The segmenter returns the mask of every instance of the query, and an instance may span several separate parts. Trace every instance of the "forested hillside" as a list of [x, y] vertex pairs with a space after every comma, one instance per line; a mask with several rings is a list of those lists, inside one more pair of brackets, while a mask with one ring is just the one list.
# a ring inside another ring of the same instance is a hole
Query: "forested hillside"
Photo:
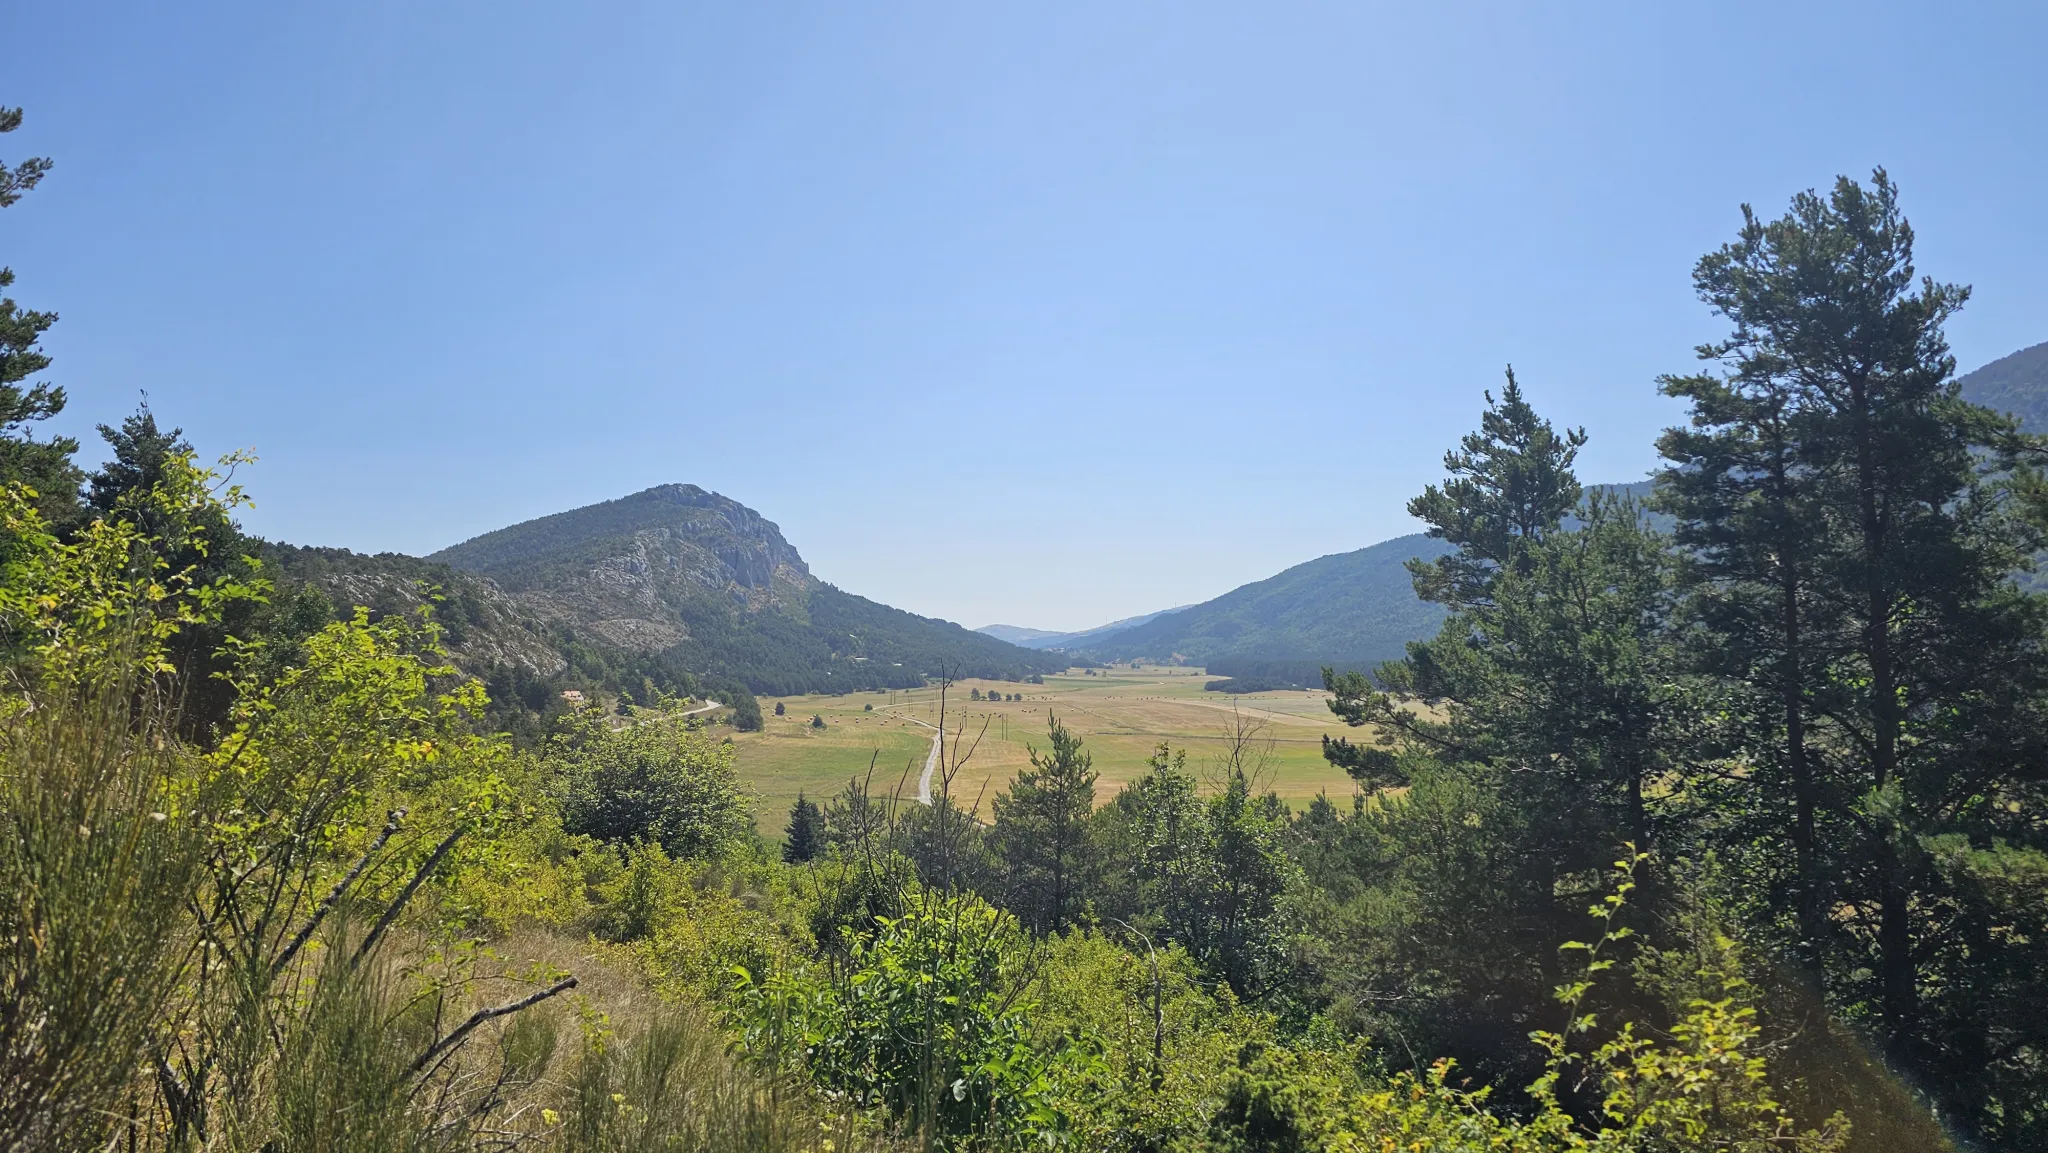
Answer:
[[1405, 563], [1412, 558], [1432, 559], [1448, 547], [1417, 533], [1355, 551], [1318, 558], [1203, 603], [1106, 636], [1084, 651], [1109, 659], [1178, 657], [1192, 664], [1221, 657], [1322, 660], [1365, 667], [1403, 655], [1406, 643], [1430, 635], [1442, 620], [1441, 610], [1415, 597]]
[[[1035, 653], [966, 629], [869, 601], [817, 580], [772, 523], [728, 498], [688, 485], [666, 485], [617, 500], [498, 530], [424, 558], [267, 543], [260, 551], [273, 579], [317, 590], [338, 612], [362, 604], [379, 616], [410, 613], [431, 602], [452, 662], [490, 687], [496, 717], [524, 739], [535, 739], [545, 718], [562, 712], [561, 690], [573, 689], [651, 702], [655, 693], [710, 696], [731, 703], [748, 693], [784, 694], [917, 686], [939, 674], [1017, 680], [1065, 667], [1064, 658]], [[175, 431], [158, 448], [175, 447]]]
[[[513, 593], [544, 594], [593, 617], [643, 611], [657, 617], [672, 602], [706, 594], [759, 607], [787, 608], [800, 606], [811, 579], [806, 565], [773, 523], [733, 500], [692, 485], [671, 484], [496, 530], [432, 554], [427, 559], [488, 576]], [[649, 620], [644, 623], [660, 632], [666, 623]], [[619, 639], [632, 641], [630, 628]]]
[[337, 606], [366, 606], [377, 616], [411, 616], [431, 604], [452, 658], [462, 667], [483, 674], [495, 669], [515, 670], [523, 676], [541, 680], [559, 679], [571, 669], [561, 636], [490, 581], [453, 569], [448, 565], [392, 553], [365, 555], [348, 550], [264, 543], [258, 555], [274, 579], [302, 583], [323, 590]]
[[[1206, 665], [1247, 684], [1282, 686], [1301, 683], [1301, 669], [1322, 664], [1364, 669], [1405, 655], [1407, 643], [1431, 636], [1443, 621], [1442, 610], [1417, 596], [1407, 566], [1410, 561], [1431, 561], [1448, 549], [1439, 539], [1415, 533], [1351, 552], [1320, 557], [1206, 602], [1067, 637], [1064, 649], [1102, 659], [1177, 659]], [[1589, 487], [1589, 492], [1645, 500], [1651, 493], [1650, 481]], [[1655, 511], [1647, 513], [1655, 524], [1669, 521]], [[1577, 525], [1576, 511], [1565, 523]]]
[[2020, 417], [2023, 428], [2032, 433], [2048, 433], [2048, 343], [2041, 343], [2000, 358], [1961, 377], [1959, 383], [1965, 400]]

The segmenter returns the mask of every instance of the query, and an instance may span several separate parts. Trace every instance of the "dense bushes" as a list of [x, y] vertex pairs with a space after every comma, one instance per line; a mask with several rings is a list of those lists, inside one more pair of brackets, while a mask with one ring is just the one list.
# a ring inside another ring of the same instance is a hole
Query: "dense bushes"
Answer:
[[[0, 880], [12, 898], [0, 911], [7, 962], [0, 974], [0, 1134], [11, 1148], [399, 1149], [546, 1145], [568, 1148], [692, 1147], [607, 1138], [631, 1100], [578, 1098], [567, 1086], [628, 1082], [613, 1056], [689, 1044], [728, 1092], [717, 1109], [659, 1123], [653, 1133], [723, 1129], [751, 1148], [809, 1148], [823, 1135], [800, 1101], [778, 1106], [761, 1079], [730, 1066], [714, 1029], [651, 1015], [606, 1027], [598, 1017], [564, 1043], [560, 1006], [579, 981], [550, 966], [512, 966], [465, 943], [470, 934], [576, 920], [616, 868], [598, 843], [563, 832], [549, 792], [573, 758], [585, 780], [675, 767], [677, 743], [657, 744], [658, 724], [624, 733], [568, 732], [561, 759], [537, 763], [475, 728], [482, 692], [447, 675], [430, 621], [355, 616], [319, 629], [276, 662], [247, 643], [232, 648], [234, 704], [216, 741], [193, 745], [175, 723], [181, 630], [219, 623], [225, 605], [264, 594], [263, 584], [224, 577], [202, 582], [133, 517], [102, 516], [60, 542], [17, 486], [1, 486], [0, 629], [9, 640], [8, 693], [0, 702]], [[151, 489], [132, 494], [161, 525], [205, 524], [217, 512], [206, 476], [174, 454]], [[730, 842], [737, 797], [711, 773], [660, 824], [690, 848]]]
[[[1515, 828], [1484, 781], [1417, 764], [1408, 796], [1317, 807], [1298, 821], [1260, 787], [1259, 735], [1241, 719], [1205, 790], [1183, 755], [1161, 747], [1149, 772], [1093, 813], [1087, 751], [1064, 729], [1008, 793], [988, 833], [945, 794], [929, 809], [854, 785], [813, 817], [809, 861], [779, 862], [751, 832], [726, 743], [662, 708], [567, 712], [537, 753], [488, 735], [484, 691], [441, 663], [432, 618], [354, 614], [261, 659], [240, 645], [227, 727], [198, 745], [172, 726], [178, 631], [263, 588], [166, 570], [154, 541], [126, 521], [103, 519], [59, 543], [17, 491], [7, 507], [5, 626], [15, 687], [0, 721], [8, 904], [0, 1120], [21, 1144], [49, 1147], [369, 1148], [796, 1149], [910, 1138], [953, 1149], [1377, 1148], [1390, 1138], [1442, 1148], [1653, 1149], [1703, 1138], [1734, 1148], [1828, 1147], [1837, 1129], [1804, 1137], [1775, 1101], [1734, 945], [1642, 953], [1635, 981], [1602, 999], [1510, 926], [1526, 898], [1510, 884], [1485, 903]], [[1469, 993], [1481, 1004], [1541, 1000], [1495, 1029], [1539, 1033], [1491, 1065], [1529, 1088], [1517, 1118], [1439, 1066], [1411, 1073], [1360, 1031], [1392, 1026], [1403, 1051]], [[182, 464], [146, 498], [172, 509], [210, 501], [203, 475]], [[1415, 1001], [1389, 1014], [1378, 983], [1396, 974]], [[1037, 934], [967, 886], [983, 888], [1042, 922]], [[1600, 940], [1592, 975], [1630, 938], [1619, 927]], [[619, 987], [659, 989], [681, 1006], [663, 1009]], [[1487, 944], [1461, 971], [1443, 964], [1473, 942]], [[1652, 1025], [1595, 1025], [1621, 1009]]]
[[858, 1108], [875, 1110], [910, 1132], [930, 1135], [943, 1148], [1020, 1150], [1064, 1143], [1075, 1122], [1062, 1108], [1062, 1086], [1098, 1060], [1089, 1040], [1069, 1033], [1033, 1039], [1029, 1026], [1033, 1007], [1023, 998], [1037, 954], [1013, 918], [976, 898], [913, 890], [901, 894], [902, 913], [879, 919], [867, 933], [850, 934], [840, 963], [797, 967], [759, 976], [742, 970], [735, 1015], [748, 1051], [801, 1073]]
[[693, 857], [714, 855], [751, 832], [751, 818], [737, 790], [731, 742], [716, 740], [700, 729], [658, 713], [648, 713], [616, 728], [597, 710], [584, 710], [565, 719], [552, 743], [553, 760], [564, 774], [563, 822], [566, 830], [620, 845], [652, 839], [670, 854]]

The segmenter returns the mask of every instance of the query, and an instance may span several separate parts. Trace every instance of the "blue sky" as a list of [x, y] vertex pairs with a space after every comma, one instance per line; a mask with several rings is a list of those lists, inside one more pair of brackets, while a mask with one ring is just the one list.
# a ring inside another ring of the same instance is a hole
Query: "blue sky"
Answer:
[[677, 480], [723, 491], [777, 521], [819, 575], [863, 596], [966, 623], [1071, 628], [1211, 596], [1301, 561], [1413, 530], [1403, 511], [1510, 361], [1542, 410], [1592, 433], [1582, 470], [1590, 479], [1636, 479], [1655, 464], [1650, 439], [1677, 414], [1652, 385], [1719, 328], [1690, 292], [1691, 262], [1732, 235], [1743, 201], [1775, 214], [1794, 192], [1884, 164], [1902, 185], [1926, 273], [1976, 286], [1950, 336], [1965, 369], [2047, 338], [2048, 17], [2034, 4], [1203, 5], [750, 4], [7, 5], [0, 13], [0, 103], [28, 109], [0, 156], [51, 155], [55, 173], [0, 220], [0, 259], [17, 271], [16, 299], [63, 315], [48, 342], [74, 434], [129, 411], [142, 391], [207, 454], [254, 447], [252, 531], [296, 542], [424, 552], [518, 520]]

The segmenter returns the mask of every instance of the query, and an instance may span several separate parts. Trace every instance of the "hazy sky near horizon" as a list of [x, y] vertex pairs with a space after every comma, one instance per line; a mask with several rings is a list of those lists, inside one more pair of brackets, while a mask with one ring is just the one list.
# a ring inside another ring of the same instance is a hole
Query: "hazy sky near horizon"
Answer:
[[131, 410], [142, 392], [207, 455], [252, 447], [250, 530], [279, 540], [422, 553], [513, 522], [678, 480], [724, 492], [775, 520], [821, 578], [895, 606], [959, 621], [1070, 629], [1209, 597], [1299, 562], [1414, 530], [1404, 511], [1510, 362], [1541, 411], [1591, 432], [1581, 471], [1590, 480], [1635, 480], [1656, 464], [1650, 440], [1680, 414], [1653, 386], [1721, 328], [1691, 291], [1692, 262], [1733, 235], [1744, 201], [1775, 215], [1795, 192], [1884, 164], [1902, 186], [1924, 272], [1976, 288], [1950, 335], [1964, 370], [2048, 338], [2048, 16], [2038, 4], [533, 4], [13, 4], [0, 11], [0, 106], [24, 105], [28, 124], [0, 141], [0, 159], [52, 156], [53, 175], [0, 219], [0, 260], [17, 271], [16, 300], [62, 314], [46, 345], [73, 400], [62, 429], [81, 436]]

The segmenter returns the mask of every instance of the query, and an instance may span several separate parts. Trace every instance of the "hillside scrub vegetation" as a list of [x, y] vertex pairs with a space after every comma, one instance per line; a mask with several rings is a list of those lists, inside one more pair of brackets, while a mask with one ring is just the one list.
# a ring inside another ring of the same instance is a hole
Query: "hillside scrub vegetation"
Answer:
[[[165, 550], [136, 521], [203, 522], [224, 508], [209, 474], [174, 458], [156, 487], [64, 541], [48, 531], [19, 485], [5, 490], [10, 705], [0, 729], [9, 903], [0, 1118], [12, 1148], [838, 1148], [909, 1141], [945, 1148], [1268, 1147], [1269, 1131], [1372, 1143], [1391, 1133], [1511, 1133], [1528, 1148], [1570, 1147], [1582, 1128], [1556, 1103], [1519, 1122], [1433, 1071], [1390, 1074], [1369, 1046], [1290, 1019], [1289, 995], [1249, 977], [1245, 942], [1279, 940], [1279, 907], [1293, 883], [1277, 815], [1257, 816], [1241, 774], [1215, 799], [1196, 797], [1181, 759], [1160, 758], [1159, 802], [1101, 810], [1157, 819], [1123, 841], [1153, 861], [1160, 894], [1128, 901], [1147, 928], [1098, 927], [1082, 906], [1113, 846], [1086, 807], [1046, 800], [1021, 806], [1068, 828], [1071, 897], [1032, 908], [1039, 932], [915, 853], [920, 832], [971, 859], [977, 825], [908, 819], [931, 810], [851, 788], [829, 808], [827, 849], [809, 862], [780, 863], [749, 835], [724, 748], [691, 717], [582, 710], [537, 754], [481, 731], [482, 689], [441, 662], [432, 617], [376, 621], [359, 611], [258, 660], [253, 640], [234, 645], [237, 697], [225, 723], [200, 741], [179, 735], [177, 637], [266, 592], [259, 573], [203, 583], [164, 562]], [[1718, 1001], [1678, 1020], [1701, 1041], [1555, 1051], [1610, 1078], [1711, 1076], [1752, 1038], [1745, 1011]], [[1727, 1075], [1742, 1132], [1792, 1135], [1752, 1056]], [[1067, 736], [1019, 796], [1086, 792], [1085, 753]], [[1696, 1124], [1698, 1109], [1630, 1081], [1634, 1100], [1617, 1114], [1651, 1130]], [[984, 877], [1040, 878], [1047, 860], [993, 852]], [[1833, 1123], [1798, 1142], [1823, 1148], [1842, 1131]], [[1233, 867], [1250, 850], [1271, 868]]]
[[[877, 764], [822, 801], [798, 796], [783, 847], [761, 839], [717, 719], [647, 677], [601, 703], [558, 692], [509, 713], [492, 696], [548, 682], [491, 679], [450, 661], [450, 631], [496, 602], [354, 603], [291, 577], [233, 525], [241, 491], [145, 413], [107, 434], [117, 459], [89, 477], [69, 462], [75, 446], [26, 436], [62, 397], [34, 384], [43, 318], [0, 330], [7, 344], [0, 520], [0, 1148], [11, 1150], [806, 1150], [1551, 1151], [2043, 1149], [2048, 1123], [2043, 788], [2048, 606], [2012, 581], [2043, 545], [2045, 445], [1957, 395], [1940, 327], [1964, 291], [1916, 277], [1895, 191], [1882, 172], [1746, 224], [1694, 277], [1732, 334], [1662, 386], [1692, 407], [1650, 501], [1582, 491], [1571, 465], [1584, 436], [1540, 417], [1513, 375], [1413, 508], [1443, 547], [1408, 574], [1445, 623], [1374, 674], [1327, 672], [1333, 709], [1359, 732], [1324, 749], [1359, 785], [1296, 815], [1273, 794], [1259, 729], [1240, 714], [1207, 761], [1162, 743], [1141, 777], [1102, 797], [1085, 742], [1058, 721], [999, 796], [955, 796], [976, 735], [950, 716], [927, 805]], [[0, 170], [7, 195], [34, 183], [35, 165]], [[699, 699], [731, 671], [697, 667]]]

